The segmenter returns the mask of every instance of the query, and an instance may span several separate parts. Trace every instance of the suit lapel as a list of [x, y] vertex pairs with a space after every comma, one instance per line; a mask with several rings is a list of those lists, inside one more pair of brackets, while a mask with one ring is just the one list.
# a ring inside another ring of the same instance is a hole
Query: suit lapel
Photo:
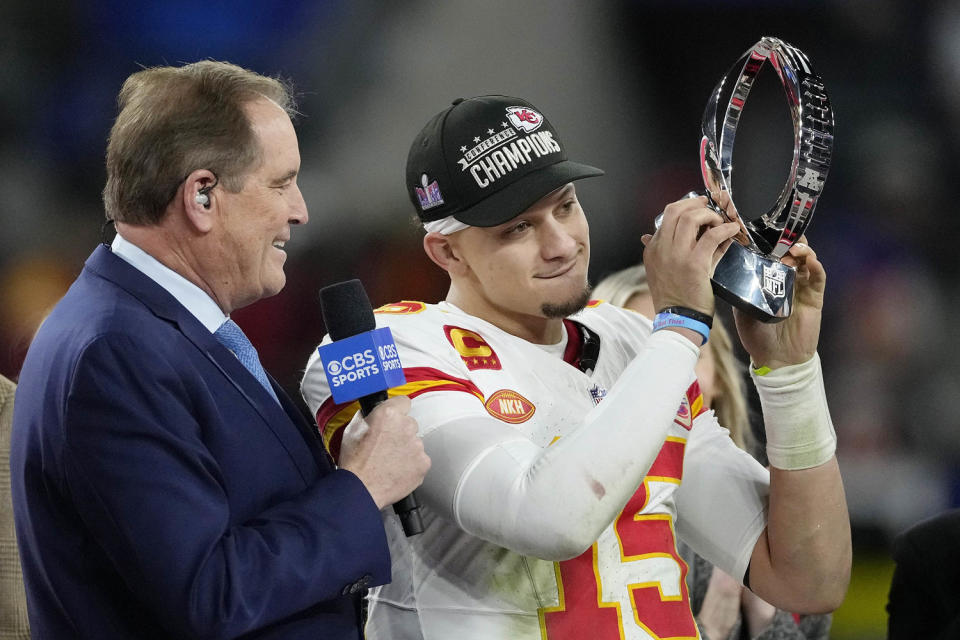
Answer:
[[229, 349], [225, 347], [184, 307], [164, 289], [147, 276], [112, 253], [108, 247], [101, 244], [87, 260], [86, 267], [101, 277], [111, 281], [138, 299], [156, 315], [175, 324], [187, 339], [215, 365], [260, 416], [288, 452], [306, 483], [315, 476], [316, 464], [325, 469], [330, 466], [315, 438], [306, 438], [304, 419], [283, 390], [270, 378], [281, 404], [277, 403]]
[[260, 414], [267, 426], [280, 441], [298, 466], [306, 482], [315, 475], [310, 470], [319, 463], [320, 446], [314, 441], [313, 445], [303, 437], [298, 421], [304, 420], [292, 405], [284, 390], [270, 378], [278, 397], [284, 405], [278, 404], [229, 349], [220, 344], [196, 319], [191, 316], [193, 323], [184, 322], [180, 326], [184, 333], [223, 373], [256, 411]]
[[314, 424], [310, 424], [304, 417], [300, 410], [273, 377], [268, 373], [266, 373], [283, 407], [284, 412], [288, 415], [297, 428], [314, 458], [317, 465], [323, 470], [332, 470], [334, 466], [333, 459], [323, 446], [318, 427]]

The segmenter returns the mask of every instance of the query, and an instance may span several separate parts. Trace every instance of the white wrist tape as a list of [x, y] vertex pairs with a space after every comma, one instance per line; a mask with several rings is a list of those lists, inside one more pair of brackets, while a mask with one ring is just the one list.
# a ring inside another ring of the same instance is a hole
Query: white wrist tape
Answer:
[[815, 467], [827, 462], [836, 452], [836, 436], [827, 405], [819, 357], [816, 353], [808, 362], [772, 370], [761, 376], [751, 373], [761, 401], [767, 438], [767, 455], [772, 466], [784, 470], [797, 470]]

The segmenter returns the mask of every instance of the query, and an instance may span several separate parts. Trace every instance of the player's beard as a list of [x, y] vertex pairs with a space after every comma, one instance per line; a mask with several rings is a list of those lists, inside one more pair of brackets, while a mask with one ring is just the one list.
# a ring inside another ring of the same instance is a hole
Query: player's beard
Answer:
[[545, 317], [553, 319], [566, 317], [575, 313], [583, 309], [589, 300], [592, 289], [591, 285], [587, 283], [579, 294], [572, 298], [564, 302], [558, 303], [553, 303], [547, 302], [542, 304], [541, 311]]

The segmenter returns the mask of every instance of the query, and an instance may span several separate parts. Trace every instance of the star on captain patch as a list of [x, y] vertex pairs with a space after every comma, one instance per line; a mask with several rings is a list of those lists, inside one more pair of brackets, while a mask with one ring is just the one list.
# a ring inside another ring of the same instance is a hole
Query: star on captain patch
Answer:
[[460, 152], [466, 152], [467, 148], [466, 146], [461, 146], [460, 148]]
[[495, 133], [493, 129], [492, 128], [487, 130], [488, 135], [493, 135]]

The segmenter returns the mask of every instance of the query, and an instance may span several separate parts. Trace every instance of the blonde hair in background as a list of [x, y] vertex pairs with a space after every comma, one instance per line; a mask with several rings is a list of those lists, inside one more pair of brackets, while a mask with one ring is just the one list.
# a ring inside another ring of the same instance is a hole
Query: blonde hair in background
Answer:
[[133, 74], [124, 82], [118, 97], [119, 113], [110, 133], [106, 157], [107, 182], [102, 194], [107, 218], [135, 225], [158, 224], [182, 182], [195, 170], [206, 169], [215, 173], [224, 188], [234, 193], [241, 191], [246, 175], [261, 163], [261, 150], [244, 108], [246, 104], [262, 97], [272, 100], [293, 117], [295, 110], [289, 86], [283, 82], [225, 62], [206, 60], [178, 67], [152, 67]]
[[650, 291], [644, 266], [642, 264], [626, 268], [608, 275], [599, 282], [592, 290], [591, 296], [595, 299], [601, 299], [615, 306], [623, 308], [632, 297], [639, 294], [649, 295]]
[[[755, 442], [751, 432], [742, 378], [743, 367], [734, 356], [731, 337], [720, 318], [715, 317], [708, 344], [714, 359], [715, 374], [713, 408], [720, 424], [728, 429], [734, 442], [743, 450], [753, 453]], [[616, 272], [605, 277], [592, 291], [593, 299], [602, 299], [616, 306], [623, 307], [636, 295], [649, 295], [650, 291], [644, 265], [637, 265]]]

